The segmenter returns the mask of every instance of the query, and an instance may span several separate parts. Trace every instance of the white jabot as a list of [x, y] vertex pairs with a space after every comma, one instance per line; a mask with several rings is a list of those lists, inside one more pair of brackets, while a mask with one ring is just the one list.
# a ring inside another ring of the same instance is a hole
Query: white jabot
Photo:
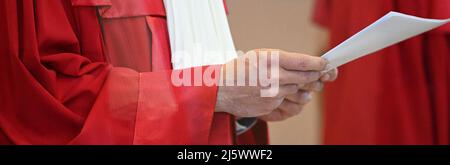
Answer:
[[210, 65], [223, 64], [237, 57], [227, 19], [225, 8], [222, 0], [164, 0], [166, 11], [168, 28], [169, 32], [172, 55], [172, 64], [174, 69], [182, 69], [192, 67]]

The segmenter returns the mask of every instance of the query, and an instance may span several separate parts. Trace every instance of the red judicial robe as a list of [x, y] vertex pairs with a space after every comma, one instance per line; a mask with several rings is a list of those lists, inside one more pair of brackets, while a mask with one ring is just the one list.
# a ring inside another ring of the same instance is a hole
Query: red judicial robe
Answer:
[[[373, 55], [340, 67], [340, 75], [337, 81], [326, 86], [324, 95], [325, 111], [324, 116], [325, 120], [324, 144], [449, 144], [450, 78], [450, 25], [446, 25], [438, 29], [413, 38], [378, 52]], [[314, 20], [330, 30], [330, 47], [335, 46], [382, 16], [391, 10], [426, 18], [450, 18], [450, 0], [319, 0], [316, 4]]]
[[166, 24], [164, 6], [161, 0], [7, 0], [1, 0], [0, 8], [0, 72], [0, 144], [234, 144], [238, 142], [248, 144], [264, 144], [268, 143], [265, 123], [261, 122], [252, 130], [236, 139], [234, 133], [234, 118], [230, 115], [214, 112], [217, 90], [218, 86], [182, 87], [174, 87], [171, 82], [170, 48]]

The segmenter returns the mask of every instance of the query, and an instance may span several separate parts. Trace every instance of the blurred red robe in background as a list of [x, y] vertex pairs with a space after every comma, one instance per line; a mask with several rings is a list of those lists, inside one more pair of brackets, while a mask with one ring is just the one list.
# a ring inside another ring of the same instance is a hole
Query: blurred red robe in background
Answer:
[[[440, 28], [392, 46], [370, 56], [341, 67], [339, 77], [337, 81], [326, 86], [324, 98], [325, 107], [324, 144], [449, 144], [450, 79], [450, 25], [446, 25]], [[330, 47], [334, 47], [390, 11], [396, 11], [420, 17], [440, 19], [450, 18], [450, 0], [317, 0], [314, 16], [315, 21], [329, 30], [330, 34]]]
[[171, 78], [170, 48], [164, 6], [162, 0], [44, 0], [1, 0], [0, 8], [0, 72], [0, 144], [234, 144], [238, 142], [246, 144], [268, 144], [266, 124], [262, 122], [236, 140], [235, 136], [234, 119], [231, 115], [214, 112], [217, 90], [217, 86], [185, 87], [172, 87]]

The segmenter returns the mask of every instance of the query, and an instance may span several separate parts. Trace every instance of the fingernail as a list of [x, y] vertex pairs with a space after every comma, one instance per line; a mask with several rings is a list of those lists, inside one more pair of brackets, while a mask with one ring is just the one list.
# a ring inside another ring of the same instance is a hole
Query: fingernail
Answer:
[[330, 77], [330, 74], [325, 74], [321, 79], [321, 81], [329, 81]]
[[309, 101], [312, 99], [311, 93], [307, 92], [306, 92], [302, 94], [304, 95], [303, 96], [304, 100]]

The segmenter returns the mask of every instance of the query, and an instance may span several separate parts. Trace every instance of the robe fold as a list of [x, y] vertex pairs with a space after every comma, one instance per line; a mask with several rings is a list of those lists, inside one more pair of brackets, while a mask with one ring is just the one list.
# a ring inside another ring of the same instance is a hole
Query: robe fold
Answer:
[[[0, 77], [0, 144], [236, 144], [234, 130], [234, 118], [227, 114], [214, 112], [218, 86], [173, 86], [171, 80], [170, 48], [164, 9], [163, 0], [135, 0], [131, 1], [115, 0], [1, 0], [0, 5], [0, 67], [2, 73]], [[245, 135], [239, 138], [250, 144], [255, 143], [267, 143], [265, 123], [260, 123], [260, 127], [255, 127], [257, 132], [250, 131]], [[188, 70], [200, 69], [205, 72], [208, 66], [187, 69]], [[210, 66], [218, 70], [219, 66]]]
[[[375, 53], [375, 54], [340, 67], [340, 74], [338, 80], [325, 86], [324, 105], [324, 144], [449, 144], [450, 78], [450, 23], [437, 29], [410, 39]], [[445, 19], [450, 18], [450, 1], [444, 0], [317, 0], [314, 16], [315, 21], [329, 30], [330, 34], [330, 47], [334, 47], [390, 11], [396, 11], [424, 18]]]

